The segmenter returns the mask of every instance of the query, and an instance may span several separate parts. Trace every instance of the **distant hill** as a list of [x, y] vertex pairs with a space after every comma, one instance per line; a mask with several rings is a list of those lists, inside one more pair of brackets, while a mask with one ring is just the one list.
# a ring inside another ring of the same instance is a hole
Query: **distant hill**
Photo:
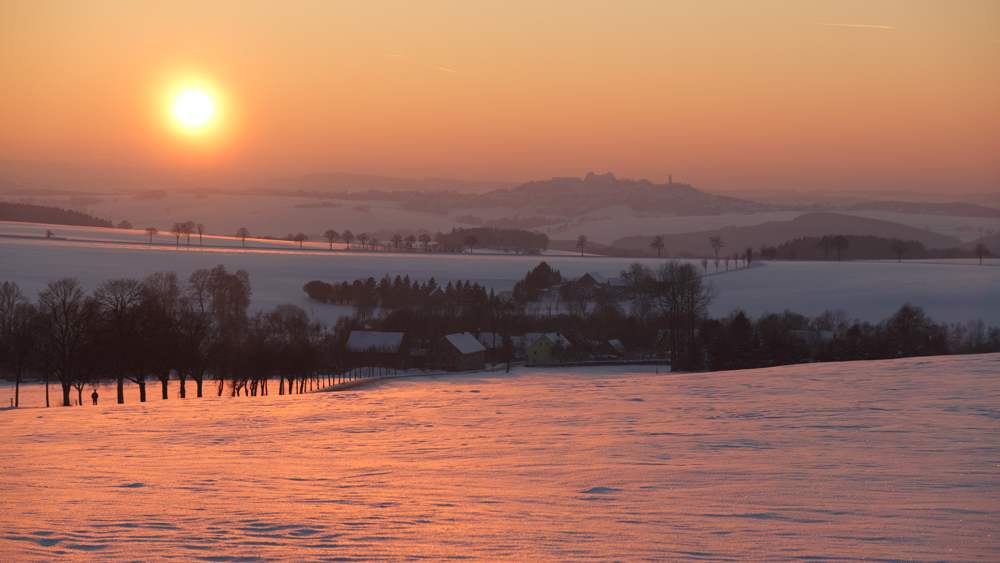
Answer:
[[112, 222], [104, 219], [100, 219], [80, 212], [51, 207], [17, 203], [0, 202], [0, 221], [24, 222], [63, 225], [99, 227], [113, 227]]
[[438, 195], [428, 194], [418, 198], [410, 197], [405, 205], [406, 209], [443, 213], [460, 208], [507, 207], [527, 214], [569, 217], [581, 216], [605, 207], [624, 204], [638, 211], [651, 211], [681, 215], [712, 215], [789, 209], [788, 206], [758, 203], [726, 196], [713, 195], [680, 183], [656, 184], [648, 180], [617, 179], [612, 173], [600, 175], [589, 172], [585, 178], [559, 177], [544, 181], [532, 181], [510, 189], [499, 189], [479, 195], [461, 194]]
[[[756, 249], [762, 245], [775, 246], [799, 238], [841, 234], [862, 236], [867, 235], [918, 241], [927, 248], [972, 248], [967, 244], [963, 244], [958, 238], [942, 235], [926, 230], [887, 221], [830, 213], [807, 213], [790, 221], [772, 222], [746, 227], [730, 227], [708, 231], [670, 235], [664, 235], [664, 255], [685, 255], [704, 256], [715, 255], [709, 243], [709, 237], [719, 235], [725, 243], [722, 253], [731, 254], [749, 247]], [[623, 237], [613, 242], [611, 246], [637, 250], [648, 250], [653, 236]]]

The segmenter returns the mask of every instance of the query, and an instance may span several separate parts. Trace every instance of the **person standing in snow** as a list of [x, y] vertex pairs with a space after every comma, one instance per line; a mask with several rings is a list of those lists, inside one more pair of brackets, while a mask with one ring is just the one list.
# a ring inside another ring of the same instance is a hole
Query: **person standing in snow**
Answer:
[[98, 403], [98, 393], [95, 388], [93, 392], [91, 395], [91, 397], [93, 401], [93, 405], [97, 405]]

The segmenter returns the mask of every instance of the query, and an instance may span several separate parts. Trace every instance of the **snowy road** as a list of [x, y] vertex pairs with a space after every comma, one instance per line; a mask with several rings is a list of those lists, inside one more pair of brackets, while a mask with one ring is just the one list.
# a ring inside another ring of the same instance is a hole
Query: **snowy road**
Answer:
[[596, 368], [396, 380], [350, 392], [232, 399], [208, 398], [65, 408], [25, 408], [0, 412], [0, 555], [8, 561], [118, 561], [174, 559], [188, 561], [529, 560], [536, 561], [807, 561], [997, 561], [1000, 475], [1000, 354], [814, 365], [703, 374], [652, 374], [641, 368]]

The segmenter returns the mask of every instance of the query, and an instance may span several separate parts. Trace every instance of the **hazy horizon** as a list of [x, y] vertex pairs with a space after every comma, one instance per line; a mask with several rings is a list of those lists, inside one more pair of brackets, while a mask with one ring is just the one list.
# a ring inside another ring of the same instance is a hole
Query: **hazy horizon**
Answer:
[[[404, 178], [445, 178], [516, 183], [595, 172], [662, 183], [669, 178], [704, 189], [871, 190], [976, 193], [1000, 188], [1000, 74], [1000, 4], [985, 2], [926, 4], [857, 1], [807, 4], [777, 0], [748, 4], [740, 2], [533, 3], [418, 5], [408, 3], [337, 5], [311, 1], [289, 6], [274, 4], [129, 3], [115, 0], [62, 3], [57, 10], [24, 1], [0, 6], [0, 67], [9, 86], [0, 91], [0, 160], [66, 162], [286, 177], [331, 172]], [[212, 121], [201, 129], [179, 126], [170, 108], [178, 93], [190, 87], [206, 93], [215, 103]]]

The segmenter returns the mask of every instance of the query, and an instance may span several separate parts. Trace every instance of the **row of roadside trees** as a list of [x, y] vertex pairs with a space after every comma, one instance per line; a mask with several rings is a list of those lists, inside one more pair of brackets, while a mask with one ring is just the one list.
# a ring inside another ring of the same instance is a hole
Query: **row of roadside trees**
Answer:
[[168, 397], [168, 381], [178, 381], [180, 398], [188, 396], [187, 382], [194, 382], [196, 395], [201, 398], [205, 380], [215, 379], [221, 396], [227, 383], [232, 394], [267, 394], [267, 382], [277, 374], [280, 393], [304, 390], [305, 382], [319, 371], [324, 328], [310, 320], [304, 310], [292, 305], [279, 305], [272, 310], [248, 315], [252, 286], [245, 270], [229, 272], [222, 266], [196, 271], [185, 281], [172, 272], [157, 272], [142, 280], [126, 278], [105, 281], [88, 295], [76, 278], [65, 278], [48, 283], [33, 303], [13, 281], [0, 283], [0, 371], [15, 383], [15, 402], [21, 382], [29, 378], [46, 382], [46, 406], [50, 404], [49, 383], [60, 385], [64, 407], [72, 404], [72, 390], [80, 402], [84, 387], [111, 381], [117, 385], [117, 402], [124, 403], [124, 384], [129, 381], [138, 385], [141, 402], [146, 400], [146, 386], [160, 382], [164, 400]]

